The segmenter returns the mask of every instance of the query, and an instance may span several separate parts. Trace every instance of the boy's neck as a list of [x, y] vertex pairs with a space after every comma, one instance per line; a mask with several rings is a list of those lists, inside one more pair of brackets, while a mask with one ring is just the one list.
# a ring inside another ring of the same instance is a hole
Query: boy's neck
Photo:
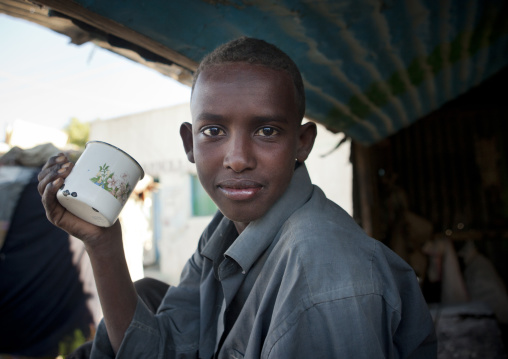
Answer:
[[250, 222], [233, 222], [236, 228], [239, 235], [243, 232]]

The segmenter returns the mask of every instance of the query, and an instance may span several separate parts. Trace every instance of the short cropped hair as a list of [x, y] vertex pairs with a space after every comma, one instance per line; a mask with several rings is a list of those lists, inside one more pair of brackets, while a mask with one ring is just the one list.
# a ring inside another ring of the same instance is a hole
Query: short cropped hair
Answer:
[[288, 55], [274, 45], [262, 40], [243, 36], [220, 46], [204, 57], [194, 75], [192, 87], [193, 91], [200, 73], [206, 69], [213, 66], [228, 63], [245, 63], [265, 66], [277, 70], [284, 70], [290, 75], [295, 87], [295, 97], [299, 115], [302, 120], [305, 114], [305, 95], [303, 81], [298, 67]]

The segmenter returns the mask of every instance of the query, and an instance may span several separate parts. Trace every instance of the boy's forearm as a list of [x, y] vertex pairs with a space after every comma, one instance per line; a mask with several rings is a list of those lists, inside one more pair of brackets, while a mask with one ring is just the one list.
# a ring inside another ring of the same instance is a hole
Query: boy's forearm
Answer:
[[137, 303], [137, 294], [130, 277], [123, 249], [122, 241], [113, 240], [92, 246], [87, 244], [86, 248], [90, 258], [92, 266], [106, 326], [109, 338], [113, 349], [116, 355], [122, 342], [125, 333], [133, 318]]

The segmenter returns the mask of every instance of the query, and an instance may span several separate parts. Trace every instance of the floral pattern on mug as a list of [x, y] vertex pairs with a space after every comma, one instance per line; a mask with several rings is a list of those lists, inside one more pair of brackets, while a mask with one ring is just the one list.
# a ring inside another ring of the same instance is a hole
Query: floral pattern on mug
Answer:
[[126, 173], [124, 173], [120, 176], [115, 175], [115, 173], [110, 171], [109, 167], [105, 162], [104, 165], [99, 167], [99, 172], [97, 172], [96, 177], [90, 178], [93, 183], [104, 189], [114, 196], [123, 205], [127, 200], [132, 190], [128, 182]]

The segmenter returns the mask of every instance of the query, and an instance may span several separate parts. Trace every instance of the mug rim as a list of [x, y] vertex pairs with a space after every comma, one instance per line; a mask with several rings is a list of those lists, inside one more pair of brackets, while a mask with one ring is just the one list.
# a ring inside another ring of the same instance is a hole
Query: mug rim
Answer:
[[118, 147], [106, 142], [97, 140], [91, 140], [93, 141], [88, 141], [85, 146], [85, 148], [90, 144], [95, 143], [99, 143], [104, 144], [108, 146], [112, 147], [121, 152], [127, 156], [138, 166], [141, 171], [141, 175], [140, 180], [144, 178], [145, 173], [142, 167], [138, 162], [138, 161], [133, 158], [133, 157], [123, 150]]

